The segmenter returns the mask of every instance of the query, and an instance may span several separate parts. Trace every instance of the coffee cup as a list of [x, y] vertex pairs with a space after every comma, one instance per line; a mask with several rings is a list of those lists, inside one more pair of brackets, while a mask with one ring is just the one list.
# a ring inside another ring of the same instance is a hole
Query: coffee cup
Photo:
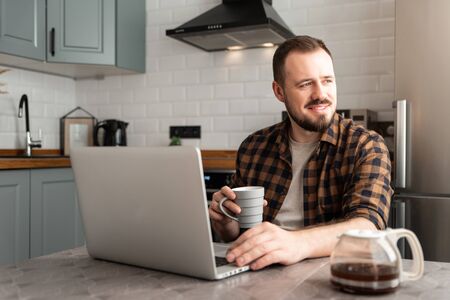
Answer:
[[232, 189], [236, 196], [235, 202], [241, 209], [241, 213], [236, 216], [230, 215], [223, 206], [223, 203], [228, 200], [232, 201], [226, 197], [222, 198], [219, 202], [219, 208], [222, 213], [231, 219], [238, 222], [241, 229], [246, 229], [251, 228], [261, 223], [263, 219], [264, 193], [264, 187], [258, 186], [248, 186], [244, 187], [240, 187]]

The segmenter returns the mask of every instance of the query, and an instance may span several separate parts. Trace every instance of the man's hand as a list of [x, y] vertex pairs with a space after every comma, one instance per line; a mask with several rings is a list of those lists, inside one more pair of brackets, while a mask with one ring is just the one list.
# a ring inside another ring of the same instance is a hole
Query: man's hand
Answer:
[[278, 263], [285, 265], [290, 265], [306, 258], [309, 255], [305, 239], [301, 239], [302, 231], [287, 231], [271, 223], [265, 222], [248, 230], [237, 239], [230, 248], [226, 257], [229, 262], [234, 262], [239, 266], [243, 266], [249, 264], [252, 270], [256, 270], [261, 269], [271, 264]]
[[229, 249], [226, 257], [229, 262], [235, 262], [238, 266], [249, 265], [252, 270], [256, 270], [261, 269], [271, 264], [278, 263], [285, 265], [289, 265], [300, 261], [307, 258], [329, 256], [338, 241], [338, 236], [350, 229], [355, 229], [376, 230], [375, 224], [365, 218], [358, 217], [332, 224], [306, 228], [296, 231], [287, 231], [271, 223], [265, 222], [248, 230], [239, 237]]
[[[231, 214], [239, 215], [241, 213], [241, 209], [234, 201], [236, 198], [236, 196], [232, 189], [227, 186], [223, 186], [221, 190], [213, 194], [212, 202], [209, 208], [209, 215], [212, 222], [212, 226], [215, 232], [218, 233], [222, 240], [229, 242], [234, 240], [238, 237], [239, 233], [239, 223], [231, 219], [226, 216], [221, 212], [219, 207], [219, 203], [222, 198], [227, 197], [230, 201], [224, 201], [223, 206], [231, 212]], [[262, 205], [267, 206], [268, 202], [265, 199]]]
[[[209, 208], [209, 215], [212, 222], [212, 226], [215, 232], [219, 234], [222, 239], [228, 242], [234, 240], [239, 234], [239, 223], [231, 219], [226, 216], [221, 212], [219, 207], [219, 203], [222, 198], [226, 197], [231, 200], [234, 200], [236, 196], [232, 189], [227, 186], [223, 186], [221, 190], [213, 194], [212, 202]], [[224, 201], [223, 206], [227, 209], [233, 214], [239, 214], [241, 210], [239, 206], [233, 201]]]

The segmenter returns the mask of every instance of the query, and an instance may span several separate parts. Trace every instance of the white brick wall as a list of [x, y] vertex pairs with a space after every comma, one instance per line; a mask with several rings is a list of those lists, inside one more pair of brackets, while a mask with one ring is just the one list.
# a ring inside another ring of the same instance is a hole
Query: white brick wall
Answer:
[[76, 107], [75, 88], [75, 84], [74, 80], [62, 77], [5, 67], [11, 70], [0, 75], [0, 82], [6, 83], [6, 87], [1, 88], [7, 90], [9, 94], [0, 94], [0, 149], [12, 149], [25, 147], [25, 118], [20, 119], [17, 117], [19, 102], [22, 94], [27, 94], [29, 102], [30, 118], [30, 128], [33, 139], [38, 139], [38, 132], [40, 128], [42, 132], [43, 148], [59, 148], [59, 118], [71, 110]]
[[[124, 98], [129, 90], [135, 90], [131, 84], [125, 85], [125, 80], [134, 81], [123, 76], [121, 94], [111, 95], [114, 88], [98, 83], [77, 85], [77, 99], [88, 99], [85, 105], [99, 111], [102, 106], [110, 106], [114, 103], [122, 103], [122, 118], [135, 125], [129, 129], [130, 144], [149, 145], [165, 145], [169, 143], [168, 125], [202, 125], [202, 139], [182, 142], [210, 149], [218, 148], [235, 149], [245, 137], [253, 131], [279, 121], [284, 107], [273, 95], [271, 88], [272, 74], [271, 60], [275, 49], [258, 49], [230, 52], [225, 51], [208, 53], [164, 36], [166, 29], [178, 26], [221, 2], [220, 0], [147, 0], [148, 27], [147, 32], [147, 55], [148, 63], [146, 87], [139, 84], [139, 91], [134, 93], [134, 97]], [[376, 110], [385, 116], [390, 109], [393, 98], [394, 40], [394, 0], [273, 0], [273, 6], [296, 34], [308, 34], [324, 39], [333, 53], [338, 85], [338, 108], [367, 108]], [[90, 103], [88, 93], [108, 93], [110, 98], [101, 103], [98, 96], [93, 97], [95, 102]], [[151, 130], [156, 130], [155, 134], [139, 135], [144, 129], [138, 127], [146, 125], [145, 120], [150, 121]], [[142, 103], [146, 106], [146, 116], [131, 103]], [[113, 109], [110, 118], [119, 113]], [[159, 127], [151, 125], [157, 119]]]
[[[0, 81], [7, 81], [10, 95], [0, 97], [0, 148], [11, 148], [20, 147], [17, 131], [23, 122], [17, 122], [15, 117], [20, 93], [29, 93], [32, 106], [32, 128], [37, 130], [38, 124], [44, 128], [44, 146], [57, 148], [57, 119], [74, 106], [81, 105], [101, 119], [110, 118], [119, 118], [129, 122], [129, 144], [138, 146], [165, 145], [169, 143], [169, 125], [202, 125], [202, 140], [183, 140], [184, 144], [196, 145], [206, 149], [236, 149], [244, 138], [253, 131], [279, 121], [284, 107], [273, 95], [271, 88], [272, 74], [271, 60], [275, 49], [256, 49], [229, 52], [225, 51], [208, 53], [165, 36], [165, 29], [176, 27], [219, 4], [221, 0], [147, 0], [147, 73], [142, 75], [111, 76], [101, 80], [90, 80], [74, 81], [64, 78], [17, 70], [0, 76]], [[389, 119], [394, 92], [394, 0], [273, 0], [273, 6], [285, 21], [296, 34], [308, 34], [323, 39], [333, 53], [338, 87], [338, 108], [366, 108], [377, 110], [383, 119]]]

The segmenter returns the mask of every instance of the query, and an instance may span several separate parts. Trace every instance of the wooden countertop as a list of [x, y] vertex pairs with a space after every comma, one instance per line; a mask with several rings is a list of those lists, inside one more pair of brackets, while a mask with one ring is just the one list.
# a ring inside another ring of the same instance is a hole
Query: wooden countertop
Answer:
[[[34, 158], [22, 157], [20, 156], [23, 155], [23, 150], [17, 149], [0, 149], [0, 170], [24, 169], [47, 168], [58, 168], [71, 167], [70, 157], [65, 156], [61, 156], [59, 149], [41, 149], [33, 150]], [[217, 169], [226, 170], [235, 170], [236, 151], [232, 150], [202, 150], [201, 153], [202, 154], [203, 166], [205, 170]]]
[[233, 150], [201, 150], [202, 159], [203, 163], [203, 168], [206, 170], [216, 169], [225, 170], [235, 170], [235, 166], [237, 151]]
[[0, 170], [23, 169], [50, 168], [58, 168], [71, 167], [70, 158], [66, 156], [62, 156], [59, 149], [40, 149], [34, 150], [31, 158], [27, 157], [23, 157], [24, 151], [20, 149], [0, 149]]

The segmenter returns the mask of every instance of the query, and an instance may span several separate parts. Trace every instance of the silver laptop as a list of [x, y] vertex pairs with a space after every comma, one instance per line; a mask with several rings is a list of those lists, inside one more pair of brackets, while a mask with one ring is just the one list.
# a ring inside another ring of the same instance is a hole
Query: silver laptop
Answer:
[[249, 266], [239, 267], [232, 264], [217, 266], [215, 256], [224, 258], [227, 248], [226, 244], [213, 243], [211, 233], [200, 152], [197, 148], [185, 146], [171, 147], [84, 147], [71, 149], [71, 160], [75, 176], [81, 213], [85, 231], [87, 250], [91, 257], [208, 279], [221, 279], [248, 270]]

